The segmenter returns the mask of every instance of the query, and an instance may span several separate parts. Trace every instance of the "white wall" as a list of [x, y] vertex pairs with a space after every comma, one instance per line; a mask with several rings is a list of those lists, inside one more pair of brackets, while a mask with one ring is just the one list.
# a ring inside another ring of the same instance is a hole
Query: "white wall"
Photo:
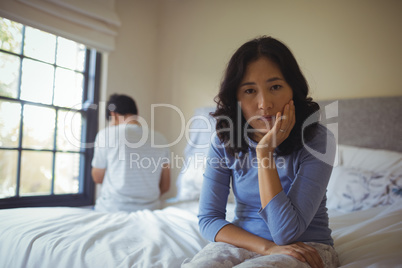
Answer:
[[[151, 122], [151, 113], [150, 108], [151, 104], [155, 102], [157, 65], [156, 57], [157, 45], [157, 1], [127, 0], [118, 0], [116, 3], [116, 11], [122, 23], [117, 37], [114, 51], [103, 55], [102, 60], [102, 72], [100, 102], [100, 113], [99, 128], [101, 129], [105, 127], [107, 123], [104, 117], [105, 103], [111, 94], [115, 93], [124, 94], [131, 96], [136, 100], [140, 116], [144, 117], [147, 122]], [[101, 186], [97, 184], [96, 191], [96, 195], [99, 196]]]
[[128, 94], [136, 100], [140, 115], [149, 121], [151, 117], [150, 106], [155, 102], [155, 98], [157, 81], [157, 38], [158, 32], [157, 26], [158, 22], [157, 13], [157, 1], [129, 0], [118, 0], [116, 3], [116, 10], [122, 23], [116, 41], [116, 49], [107, 56], [107, 70], [105, 70], [107, 78], [105, 92], [102, 97], [102, 101], [106, 101], [112, 93]]
[[[124, 92], [133, 96], [139, 103], [141, 113], [147, 120], [151, 119], [150, 104], [155, 103], [167, 103], [178, 107], [188, 119], [196, 108], [207, 105], [214, 105], [213, 99], [217, 93], [222, 74], [228, 59], [237, 48], [246, 41], [259, 35], [271, 35], [285, 42], [294, 53], [312, 89], [312, 95], [316, 100], [402, 95], [402, 77], [401, 73], [402, 53], [402, 36], [400, 32], [402, 24], [402, 1], [396, 0], [330, 0], [326, 1], [308, 0], [293, 1], [287, 0], [164, 0], [156, 1], [134, 0], [117, 0], [117, 11], [123, 24], [117, 40], [116, 50], [109, 55], [107, 93]], [[157, 108], [155, 124], [156, 129], [164, 133], [171, 142], [179, 136], [181, 126], [178, 113], [171, 108]], [[176, 154], [181, 156], [185, 143], [185, 138], [170, 149]], [[178, 170], [173, 169], [173, 177], [177, 176]]]

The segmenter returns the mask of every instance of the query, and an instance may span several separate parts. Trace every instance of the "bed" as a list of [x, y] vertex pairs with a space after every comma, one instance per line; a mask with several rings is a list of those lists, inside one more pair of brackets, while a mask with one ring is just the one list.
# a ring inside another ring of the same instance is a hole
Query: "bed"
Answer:
[[[210, 136], [208, 125], [213, 124], [212, 118], [200, 119], [212, 109], [211, 107], [197, 109], [191, 127], [206, 130], [192, 133], [184, 153], [186, 162], [177, 180], [178, 196], [166, 201], [163, 209], [152, 211], [146, 210], [130, 213], [121, 212], [108, 214], [94, 211], [89, 208], [55, 207], [5, 209], [0, 210], [0, 267], [171, 267], [179, 267], [183, 260], [192, 257], [209, 242], [199, 235], [197, 217], [199, 192], [201, 188], [205, 154]], [[332, 174], [327, 194], [331, 229], [342, 267], [402, 267], [402, 124], [399, 118], [402, 114], [402, 97], [359, 99], [321, 102], [321, 121], [335, 133], [339, 142], [337, 162]], [[230, 196], [227, 211], [227, 219], [233, 218], [234, 198]]]

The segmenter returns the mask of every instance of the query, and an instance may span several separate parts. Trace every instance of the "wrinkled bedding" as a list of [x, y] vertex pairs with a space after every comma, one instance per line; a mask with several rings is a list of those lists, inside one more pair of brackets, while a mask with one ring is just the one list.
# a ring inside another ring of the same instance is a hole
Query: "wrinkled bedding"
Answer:
[[152, 211], [146, 210], [130, 213], [101, 213], [88, 209], [57, 207], [55, 208], [25, 208], [4, 210], [0, 211], [0, 267], [60, 267], [168, 267], [179, 267], [184, 259], [197, 253], [207, 242], [199, 235], [196, 216], [180, 208], [170, 207], [163, 210]]
[[[188, 202], [154, 211], [145, 210], [132, 213], [100, 213], [89, 209], [61, 207], [51, 208], [24, 208], [0, 210], [0, 267], [26, 268], [35, 267], [179, 267], [184, 260], [193, 256], [209, 243], [199, 235], [197, 216], [197, 202]], [[402, 247], [402, 203], [395, 203], [388, 206], [378, 207], [362, 211], [347, 213], [336, 211], [330, 211], [330, 226], [333, 231], [335, 246], [342, 267], [402, 267], [402, 256], [400, 251]], [[228, 219], [233, 215], [234, 204], [228, 204]]]
[[349, 213], [342, 213], [338, 211], [330, 211], [330, 225], [335, 243], [335, 247], [340, 259], [341, 267], [355, 268], [366, 267], [376, 268], [391, 267], [402, 267], [402, 256], [401, 252], [402, 246], [402, 201], [388, 206], [381, 206], [362, 211], [358, 211]]

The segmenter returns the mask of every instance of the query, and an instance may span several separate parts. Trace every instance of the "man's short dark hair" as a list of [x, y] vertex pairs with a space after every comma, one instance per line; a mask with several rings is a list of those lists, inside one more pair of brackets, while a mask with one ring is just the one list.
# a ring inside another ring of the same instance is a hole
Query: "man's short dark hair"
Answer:
[[136, 115], [138, 114], [138, 110], [135, 102], [134, 99], [126, 95], [120, 94], [114, 94], [109, 97], [106, 108], [106, 118], [108, 121], [111, 115], [110, 112], [115, 112], [119, 114], [124, 115], [131, 114]]

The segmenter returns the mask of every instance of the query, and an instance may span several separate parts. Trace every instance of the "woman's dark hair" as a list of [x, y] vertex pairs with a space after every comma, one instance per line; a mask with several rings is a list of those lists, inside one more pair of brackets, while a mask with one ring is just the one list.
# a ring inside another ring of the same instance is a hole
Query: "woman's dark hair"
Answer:
[[126, 95], [121, 94], [114, 94], [110, 96], [106, 106], [106, 119], [110, 119], [110, 112], [115, 112], [122, 115], [130, 114], [137, 115], [138, 113], [137, 107], [135, 101], [130, 97]]
[[[302, 137], [302, 125], [305, 120], [313, 114], [317, 116], [314, 122], [318, 122], [318, 115], [314, 113], [319, 110], [319, 105], [308, 96], [309, 92], [309, 88], [307, 82], [300, 69], [291, 51], [281, 42], [271, 37], [262, 36], [247, 42], [238, 49], [231, 58], [229, 62], [221, 84], [219, 94], [214, 98], [217, 105], [216, 111], [210, 114], [216, 119], [216, 130], [220, 141], [224, 143], [228, 152], [233, 156], [240, 152], [247, 153], [249, 145], [244, 136], [244, 128], [246, 121], [244, 117], [238, 118], [238, 109], [240, 109], [237, 99], [237, 91], [246, 71], [248, 64], [264, 56], [277, 64], [281, 71], [286, 81], [292, 89], [293, 93], [293, 99], [296, 111], [296, 122], [288, 138], [277, 147], [276, 152], [279, 155], [286, 155], [301, 148], [303, 144]], [[311, 140], [317, 127], [317, 123], [314, 123], [303, 129], [305, 142]], [[223, 131], [231, 127], [236, 131]], [[228, 118], [232, 121], [232, 125], [229, 124]]]

